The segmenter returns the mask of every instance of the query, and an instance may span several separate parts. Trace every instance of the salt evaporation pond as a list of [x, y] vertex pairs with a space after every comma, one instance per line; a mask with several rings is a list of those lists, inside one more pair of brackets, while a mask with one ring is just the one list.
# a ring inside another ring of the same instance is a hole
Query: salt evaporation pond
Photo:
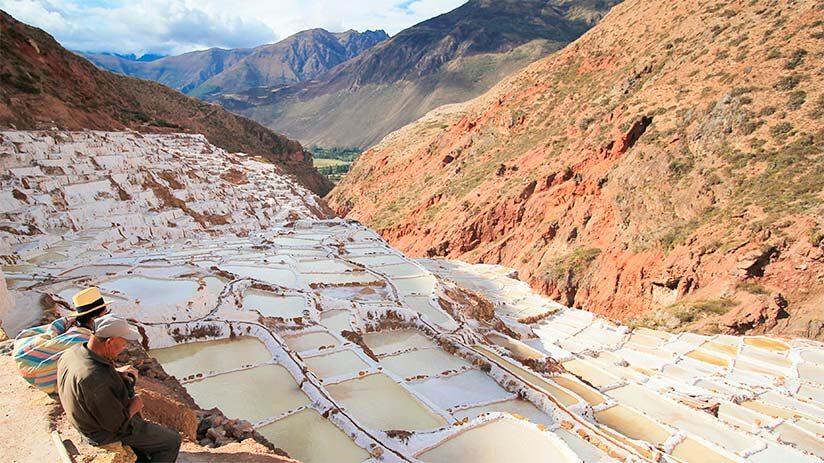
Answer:
[[550, 434], [542, 432], [510, 420], [497, 420], [460, 433], [430, 450], [424, 452], [417, 457], [422, 461], [429, 463], [494, 463], [507, 462], [530, 463], [545, 463], [549, 461], [556, 463], [575, 462], [578, 458], [557, 438], [550, 438]]
[[138, 276], [126, 276], [117, 278], [102, 283], [98, 286], [105, 291], [116, 291], [123, 294], [130, 299], [138, 301], [144, 306], [164, 306], [175, 305], [187, 301], [195, 296], [200, 285], [197, 281], [189, 280], [170, 280], [156, 279]]
[[160, 362], [166, 372], [180, 379], [196, 374], [231, 370], [248, 365], [253, 365], [269, 361], [273, 356], [260, 339], [249, 336], [242, 336], [234, 340], [226, 339], [179, 344], [171, 347], [150, 350], [149, 354]]
[[247, 369], [219, 374], [183, 384], [186, 389], [200, 407], [206, 409], [217, 407], [228, 417], [243, 419], [254, 423], [264, 419], [276, 416], [293, 409], [310, 404], [310, 400], [298, 386], [289, 372], [281, 365], [266, 364]]
[[300, 352], [315, 350], [322, 347], [327, 348], [331, 348], [335, 347], [339, 344], [338, 339], [326, 332], [311, 332], [302, 334], [289, 336], [285, 337], [284, 340], [289, 348], [295, 351]]
[[302, 260], [297, 263], [297, 268], [300, 273], [340, 273], [353, 270], [355, 267], [347, 262], [335, 259], [316, 259], [314, 260]]
[[353, 443], [346, 434], [315, 411], [311, 409], [306, 409], [256, 429], [258, 432], [284, 450], [293, 458], [305, 463], [325, 463], [329, 462], [344, 463], [359, 463], [364, 461], [370, 456], [367, 452]]
[[455, 371], [460, 371], [471, 367], [468, 363], [454, 356], [449, 354], [438, 348], [412, 351], [400, 354], [394, 356], [384, 357], [380, 360], [385, 369], [403, 378], [408, 378], [420, 375], [434, 376], [444, 372]]
[[414, 295], [428, 295], [433, 292], [436, 284], [436, 281], [434, 277], [429, 275], [414, 277], [393, 279], [392, 282], [402, 296]]
[[420, 382], [413, 383], [409, 386], [416, 392], [442, 408], [449, 409], [460, 406], [474, 405], [485, 402], [498, 401], [511, 398], [513, 395], [502, 388], [488, 376], [478, 370], [470, 370], [456, 375], [442, 378], [435, 378]]
[[375, 355], [389, 354], [409, 349], [418, 348], [436, 347], [435, 343], [415, 330], [394, 330], [369, 333], [363, 335], [363, 340]]
[[349, 273], [302, 273], [300, 277], [303, 282], [308, 285], [334, 285], [357, 284], [362, 285], [373, 284], [382, 280], [382, 278], [369, 272], [353, 272]]
[[321, 378], [327, 378], [352, 373], [366, 369], [369, 365], [366, 363], [351, 350], [343, 350], [338, 352], [311, 357], [304, 359], [307, 367]]
[[655, 445], [660, 445], [670, 437], [671, 433], [663, 427], [654, 421], [631, 409], [619, 404], [607, 409], [595, 412], [595, 417], [597, 421], [609, 427], [630, 438], [635, 439], [643, 440]]
[[307, 301], [303, 296], [297, 295], [278, 295], [270, 292], [254, 289], [250, 289], [244, 292], [242, 310], [256, 310], [262, 315], [268, 317], [295, 318], [303, 316], [303, 311], [307, 309]]
[[243, 278], [251, 278], [275, 285], [291, 288], [296, 288], [298, 285], [296, 274], [290, 269], [285, 267], [267, 266], [233, 265], [221, 265], [220, 268]]
[[519, 399], [513, 399], [486, 405], [468, 408], [459, 410], [452, 413], [454, 417], [460, 420], [465, 419], [471, 420], [480, 415], [493, 412], [502, 412], [525, 418], [536, 424], [542, 424], [548, 426], [553, 424], [554, 420], [548, 415], [540, 410], [529, 402]]
[[350, 313], [345, 310], [337, 310], [333, 311], [322, 312], [320, 323], [331, 331], [339, 333], [345, 330], [351, 330], [350, 319]]
[[334, 399], [366, 426], [377, 430], [427, 430], [447, 425], [446, 420], [430, 410], [422, 403], [398, 384], [384, 374], [378, 373], [359, 378], [353, 379], [339, 383], [327, 385], [327, 389]]

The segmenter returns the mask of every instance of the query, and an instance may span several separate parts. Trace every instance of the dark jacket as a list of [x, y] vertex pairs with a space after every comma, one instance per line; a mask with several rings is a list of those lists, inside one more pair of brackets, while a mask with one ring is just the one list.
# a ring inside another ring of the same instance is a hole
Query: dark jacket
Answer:
[[128, 412], [131, 396], [128, 386], [111, 362], [89, 350], [84, 342], [65, 351], [58, 362], [57, 377], [59, 398], [70, 423], [87, 439], [94, 445], [102, 445], [120, 440], [131, 432], [131, 419]]

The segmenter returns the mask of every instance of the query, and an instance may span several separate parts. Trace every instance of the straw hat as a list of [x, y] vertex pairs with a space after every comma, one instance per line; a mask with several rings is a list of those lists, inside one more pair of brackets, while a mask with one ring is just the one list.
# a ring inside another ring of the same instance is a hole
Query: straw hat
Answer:
[[89, 287], [75, 294], [72, 299], [76, 311], [69, 315], [75, 317], [82, 316], [99, 309], [112, 303], [105, 301], [97, 287]]

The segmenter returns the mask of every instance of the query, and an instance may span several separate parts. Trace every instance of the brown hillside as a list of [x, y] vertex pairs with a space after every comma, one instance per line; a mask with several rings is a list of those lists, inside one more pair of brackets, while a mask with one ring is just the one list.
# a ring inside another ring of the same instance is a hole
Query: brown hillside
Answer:
[[824, 5], [816, 1], [675, 1], [630, 0], [616, 6], [601, 23], [558, 54], [535, 63], [470, 103], [441, 108], [391, 135], [360, 158], [349, 175], [330, 195], [330, 202], [339, 213], [372, 225], [400, 249], [415, 255], [443, 256], [516, 267], [522, 279], [562, 302], [632, 323], [717, 332], [773, 332], [824, 339], [824, 80]]
[[229, 151], [260, 155], [281, 166], [288, 172], [294, 174], [309, 188], [321, 194], [327, 192], [330, 184], [312, 167], [311, 154], [303, 150], [299, 143], [278, 135], [250, 120], [234, 115], [217, 106], [195, 100], [159, 84], [116, 75], [97, 69], [93, 64], [61, 47], [51, 36], [42, 31], [19, 22], [4, 12], [0, 12], [0, 126], [21, 129], [47, 129], [53, 127], [71, 130], [85, 129], [120, 130], [127, 128], [150, 132], [192, 132], [204, 134], [210, 142]]

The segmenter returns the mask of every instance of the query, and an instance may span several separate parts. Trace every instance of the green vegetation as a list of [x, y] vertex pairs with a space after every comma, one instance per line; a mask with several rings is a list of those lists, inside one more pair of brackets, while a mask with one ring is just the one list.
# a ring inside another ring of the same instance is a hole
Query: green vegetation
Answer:
[[763, 295], [770, 294], [768, 290], [759, 284], [752, 282], [741, 282], [737, 285], [737, 289], [753, 294], [758, 295]]
[[716, 300], [703, 300], [679, 303], [674, 305], [669, 308], [677, 319], [683, 323], [690, 323], [706, 316], [715, 315], [722, 315], [728, 312], [730, 309], [739, 304], [734, 301], [727, 299], [720, 299]]
[[794, 69], [803, 62], [806, 55], [807, 55], [807, 51], [803, 49], [796, 49], [785, 64], [785, 69]]
[[592, 247], [580, 247], [569, 253], [553, 261], [550, 269], [546, 270], [546, 275], [555, 280], [560, 280], [566, 278], [570, 273], [575, 277], [579, 277], [587, 271], [595, 260], [601, 253], [601, 249]]
[[362, 152], [362, 150], [355, 148], [334, 147], [334, 148], [311, 147], [307, 149], [313, 154], [313, 164], [321, 174], [328, 178], [333, 183], [337, 183], [349, 170], [352, 164]]
[[810, 237], [810, 244], [816, 247], [820, 246], [824, 240], [824, 231], [819, 230], [817, 227], [813, 227], [810, 232], [809, 239]]

